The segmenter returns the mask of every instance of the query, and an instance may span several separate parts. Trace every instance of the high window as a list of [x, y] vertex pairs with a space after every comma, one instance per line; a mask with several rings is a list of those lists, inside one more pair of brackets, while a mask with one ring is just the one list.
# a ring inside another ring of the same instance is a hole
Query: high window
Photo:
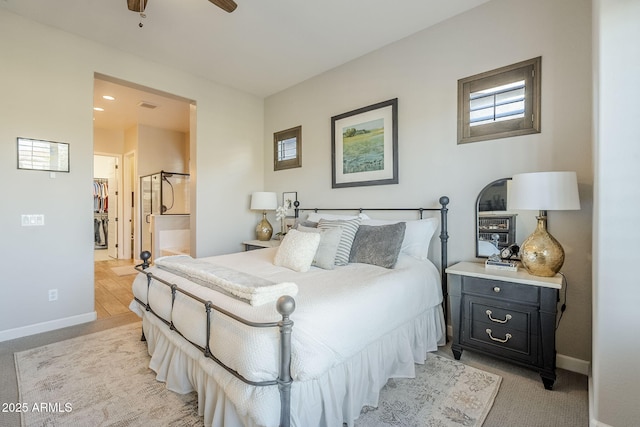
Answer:
[[274, 171], [292, 168], [301, 167], [301, 126], [274, 133]]
[[540, 132], [540, 79], [541, 57], [533, 59], [458, 80], [458, 144], [529, 134]]

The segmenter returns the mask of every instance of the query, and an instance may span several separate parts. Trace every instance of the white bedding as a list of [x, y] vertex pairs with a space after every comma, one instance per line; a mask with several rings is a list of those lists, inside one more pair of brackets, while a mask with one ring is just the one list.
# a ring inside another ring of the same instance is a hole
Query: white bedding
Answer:
[[[351, 264], [331, 270], [312, 269], [302, 274], [272, 264], [276, 248], [212, 257], [215, 263], [275, 282], [292, 282], [297, 284], [296, 309], [291, 317], [293, 321], [291, 374], [293, 378], [292, 419], [294, 425], [337, 425], [343, 421], [349, 423], [356, 417], [362, 404], [376, 404], [378, 391], [390, 376], [413, 376], [413, 362], [423, 362], [427, 351], [434, 351], [444, 340], [444, 326], [440, 306], [442, 295], [438, 271], [432, 263], [401, 254], [394, 270], [365, 264]], [[178, 344], [181, 339], [133, 302], [130, 307], [143, 317], [153, 368], [171, 389], [183, 393], [194, 389], [207, 396], [199, 396], [206, 424], [218, 425], [212, 407], [233, 407], [241, 425], [277, 425], [279, 418], [279, 398], [277, 387], [252, 388], [232, 377], [198, 352]], [[265, 330], [241, 326], [220, 314], [214, 314], [210, 346], [215, 356], [248, 379], [253, 381], [272, 380], [278, 376], [279, 336], [277, 328]], [[206, 332], [204, 309], [178, 294], [171, 319], [169, 288], [155, 283], [149, 295], [150, 304], [156, 313], [174, 324], [188, 339], [204, 347]], [[246, 319], [258, 322], [280, 320], [274, 303], [255, 307], [156, 268], [151, 268], [155, 274]], [[145, 303], [147, 298], [146, 276], [138, 275], [133, 286], [134, 295]], [[208, 402], [216, 394], [217, 403]]]

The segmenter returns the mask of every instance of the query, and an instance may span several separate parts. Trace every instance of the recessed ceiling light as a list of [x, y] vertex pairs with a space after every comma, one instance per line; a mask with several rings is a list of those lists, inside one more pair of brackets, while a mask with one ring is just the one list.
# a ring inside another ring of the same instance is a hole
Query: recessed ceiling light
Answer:
[[98, 107], [97, 107], [92, 108], [96, 111], [104, 111], [104, 108]]
[[116, 99], [112, 96], [108, 95], [105, 95], [101, 97], [103, 98], [103, 99], [112, 101]]

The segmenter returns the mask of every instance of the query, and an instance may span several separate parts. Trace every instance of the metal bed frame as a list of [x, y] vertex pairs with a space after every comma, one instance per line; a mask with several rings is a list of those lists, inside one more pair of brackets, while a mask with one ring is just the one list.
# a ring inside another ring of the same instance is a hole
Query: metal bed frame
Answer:
[[[260, 387], [278, 385], [281, 406], [280, 413], [280, 427], [290, 427], [291, 391], [292, 379], [290, 370], [291, 354], [291, 333], [294, 322], [289, 318], [295, 309], [295, 301], [291, 296], [283, 295], [276, 302], [277, 311], [282, 317], [281, 321], [259, 323], [253, 322], [240, 317], [173, 284], [146, 271], [149, 266], [150, 252], [144, 251], [141, 255], [142, 263], [135, 266], [136, 270], [146, 275], [147, 279], [147, 304], [135, 297], [133, 298], [148, 311], [191, 344], [203, 352], [204, 356], [212, 360], [238, 379], [247, 384]], [[273, 380], [257, 382], [246, 379], [236, 371], [226, 365], [212, 354], [209, 344], [211, 329], [211, 314], [212, 310], [225, 315], [247, 326], [259, 328], [278, 328], [280, 333], [280, 364], [278, 377]], [[172, 322], [167, 321], [157, 314], [150, 305], [148, 297], [152, 279], [171, 288], [172, 302], [172, 313], [176, 294], [180, 293], [200, 303], [205, 311], [207, 320], [206, 331], [206, 344], [204, 348], [186, 338], [175, 326]], [[443, 297], [442, 303], [445, 322], [447, 318], [447, 277], [445, 271], [447, 264], [447, 244], [448, 240], [447, 219], [449, 197], [443, 196], [439, 198], [440, 208], [321, 208], [303, 209], [299, 207], [299, 201], [294, 202], [296, 219], [302, 210], [325, 211], [384, 211], [418, 211], [419, 219], [423, 219], [423, 211], [440, 211], [441, 231], [439, 236], [441, 243], [441, 263], [440, 267]], [[143, 331], [141, 340], [146, 341]]]

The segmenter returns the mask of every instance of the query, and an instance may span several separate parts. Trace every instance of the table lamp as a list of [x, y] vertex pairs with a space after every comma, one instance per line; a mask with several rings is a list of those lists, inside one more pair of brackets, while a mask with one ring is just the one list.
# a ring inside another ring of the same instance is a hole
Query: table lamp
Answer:
[[560, 270], [564, 262], [564, 251], [561, 245], [547, 230], [547, 210], [580, 210], [580, 205], [576, 174], [575, 172], [538, 172], [532, 173], [515, 174], [512, 178], [508, 200], [508, 209], [531, 210], [539, 210], [536, 229], [521, 245], [520, 257], [523, 265], [530, 274], [537, 276], [551, 277], [556, 275]]
[[251, 198], [251, 203], [250, 210], [262, 210], [263, 214], [262, 220], [258, 224], [256, 227], [256, 235], [258, 240], [267, 241], [271, 239], [273, 232], [273, 228], [266, 218], [267, 210], [275, 210], [277, 207], [277, 195], [273, 192], [253, 192]]

